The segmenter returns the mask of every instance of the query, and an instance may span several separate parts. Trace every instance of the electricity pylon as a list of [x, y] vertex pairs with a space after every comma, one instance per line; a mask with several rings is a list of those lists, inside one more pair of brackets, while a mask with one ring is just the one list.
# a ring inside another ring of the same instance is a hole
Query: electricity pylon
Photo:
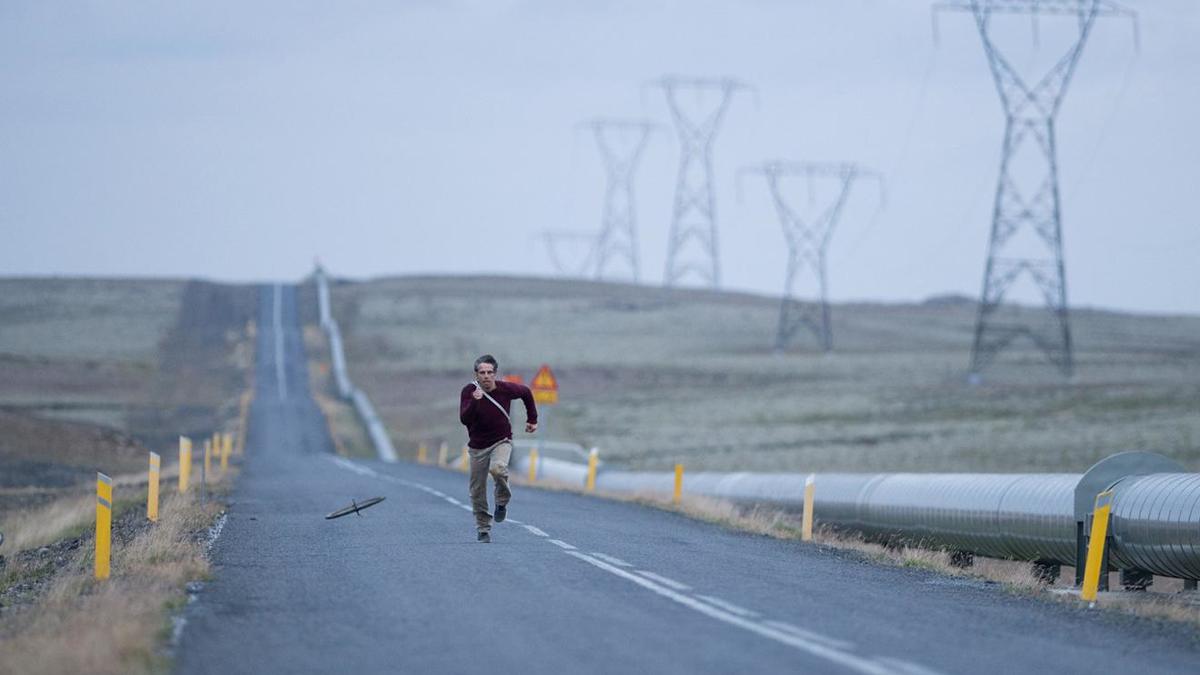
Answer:
[[[953, 0], [934, 4], [934, 11], [964, 11], [973, 14], [1004, 110], [1006, 120], [1000, 171], [993, 210], [991, 232], [971, 355], [970, 374], [974, 380], [1015, 337], [1027, 336], [1066, 377], [1072, 375], [1074, 366], [1065, 275], [1055, 126], [1054, 122], [1095, 20], [1101, 16], [1134, 16], [1131, 12], [1108, 0]], [[1032, 17], [1036, 37], [1038, 15], [1074, 16], [1077, 20], [1077, 35], [1054, 65], [1037, 80], [1025, 79], [998, 47], [991, 31], [991, 22], [995, 14], [1027, 14]], [[1048, 320], [1036, 325], [1029, 313], [1003, 303], [1007, 291], [1023, 276], [1027, 276], [1041, 294]], [[1027, 244], [1022, 240], [1031, 230], [1033, 235]]]
[[[541, 232], [538, 236], [546, 246], [549, 257], [558, 275], [566, 277], [586, 277], [592, 267], [596, 249], [596, 237], [595, 233], [570, 231], [549, 230]], [[574, 255], [586, 248], [586, 252], [583, 256], [573, 255], [577, 259], [564, 260], [561, 256], [560, 246], [569, 243]]]
[[[664, 285], [671, 288], [691, 273], [714, 288], [719, 287], [719, 255], [712, 159], [712, 143], [734, 93], [747, 87], [742, 82], [727, 78], [691, 78], [668, 76], [654, 83], [664, 90], [668, 106], [680, 141], [681, 153], [668, 244]], [[695, 105], [689, 105], [680, 99], [686, 92], [695, 95]]]
[[[829, 353], [833, 348], [833, 336], [828, 298], [827, 249], [853, 184], [860, 179], [873, 179], [879, 182], [882, 202], [883, 182], [880, 173], [849, 163], [833, 163], [768, 161], [756, 166], [743, 169], [741, 173], [761, 174], [765, 178], [787, 242], [789, 255], [786, 269], [775, 348], [779, 353], [787, 349], [799, 328], [806, 326], [813, 332], [821, 349]], [[789, 175], [807, 178], [810, 202], [814, 200], [815, 189], [814, 182], [818, 180], [834, 180], [835, 189], [828, 204], [816, 211], [812, 218], [804, 218], [786, 201], [781, 180]], [[816, 283], [817, 302], [804, 303], [794, 295], [796, 277], [803, 269], [812, 274]]]
[[623, 263], [635, 283], [640, 282], [640, 269], [633, 180], [637, 165], [655, 124], [644, 120], [625, 120], [601, 118], [588, 121], [585, 125], [592, 130], [606, 169], [606, 186], [602, 226], [596, 241], [594, 254], [596, 279], [603, 279], [612, 263]]

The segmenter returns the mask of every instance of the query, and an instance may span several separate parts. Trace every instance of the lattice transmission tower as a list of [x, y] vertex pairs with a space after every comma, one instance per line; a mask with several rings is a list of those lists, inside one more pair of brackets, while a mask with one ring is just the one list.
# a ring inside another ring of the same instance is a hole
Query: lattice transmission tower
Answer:
[[[974, 380], [1014, 338], [1026, 336], [1068, 377], [1074, 366], [1064, 263], [1055, 120], [1096, 18], [1104, 16], [1135, 16], [1132, 12], [1108, 0], [953, 0], [933, 4], [935, 15], [941, 11], [967, 11], [974, 17], [1006, 118], [1001, 163], [994, 204], [986, 264], [974, 335], [969, 373]], [[1037, 78], [1024, 76], [998, 46], [993, 31], [993, 18], [998, 15], [1029, 14], [1036, 39], [1038, 16], [1075, 17], [1077, 33], [1055, 64]], [[1043, 299], [1044, 311], [1031, 312], [1003, 302], [1007, 292], [1022, 277], [1031, 280]]]
[[649, 121], [601, 118], [589, 121], [585, 124], [593, 133], [605, 167], [606, 175], [606, 186], [601, 229], [596, 240], [593, 258], [595, 267], [594, 276], [602, 280], [613, 265], [627, 270], [635, 284], [640, 281], [640, 270], [634, 189], [634, 178], [637, 166], [650, 135], [656, 125]]
[[[585, 232], [561, 230], [544, 230], [537, 235], [545, 245], [552, 265], [558, 275], [566, 277], [587, 277], [593, 268], [596, 252], [596, 234], [592, 232]], [[567, 249], [566, 255], [563, 249]]]
[[[680, 141], [681, 153], [668, 244], [664, 286], [672, 287], [691, 274], [714, 288], [719, 287], [719, 255], [712, 159], [713, 141], [734, 94], [747, 86], [737, 80], [726, 78], [690, 78], [670, 76], [657, 81], [655, 85], [662, 88]], [[690, 104], [682, 99], [689, 94], [694, 97]]]
[[[879, 173], [851, 163], [835, 163], [768, 161], [756, 166], [743, 169], [739, 176], [750, 173], [762, 175], [765, 179], [788, 246], [788, 256], [775, 347], [780, 352], [786, 350], [799, 330], [805, 326], [814, 333], [820, 348], [827, 352], [833, 350], [833, 336], [828, 298], [827, 249], [853, 185], [860, 179], [871, 179], [878, 182], [882, 202], [883, 196], [883, 180]], [[807, 180], [811, 217], [802, 216], [786, 199], [782, 182], [786, 177], [802, 177]], [[803, 302], [794, 294], [797, 278], [802, 270], [812, 275], [817, 290], [815, 302]], [[827, 204], [815, 207], [816, 181], [831, 181], [835, 185]]]

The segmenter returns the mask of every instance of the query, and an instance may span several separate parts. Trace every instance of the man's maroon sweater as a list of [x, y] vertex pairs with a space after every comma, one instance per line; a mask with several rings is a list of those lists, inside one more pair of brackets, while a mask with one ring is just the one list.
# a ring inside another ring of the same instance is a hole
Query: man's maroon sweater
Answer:
[[[472, 396], [476, 386], [470, 383], [462, 389], [460, 399], [460, 420], [467, 428], [469, 436], [469, 448], [484, 449], [504, 439], [512, 439], [512, 429], [509, 420], [501, 410], [485, 396], [477, 400]], [[511, 402], [519, 397], [524, 403], [528, 423], [537, 423], [537, 412], [533, 397], [529, 388], [523, 385], [497, 380], [495, 389], [487, 393], [507, 411], [511, 413]]]

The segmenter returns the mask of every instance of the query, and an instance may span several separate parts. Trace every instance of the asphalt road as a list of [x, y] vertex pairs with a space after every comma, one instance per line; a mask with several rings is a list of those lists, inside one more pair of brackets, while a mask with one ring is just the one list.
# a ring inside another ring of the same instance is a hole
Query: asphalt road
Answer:
[[[215, 575], [186, 608], [175, 666], [182, 673], [345, 672], [699, 673], [758, 672], [967, 673], [1032, 672], [1195, 672], [1200, 646], [1194, 631], [1009, 594], [992, 585], [917, 570], [873, 565], [848, 552], [734, 532], [656, 509], [551, 491], [515, 487], [509, 521], [493, 527], [493, 544], [476, 544], [465, 474], [411, 464], [352, 461], [336, 457], [321, 415], [309, 395], [293, 288], [265, 287], [259, 324], [256, 398], [251, 413], [247, 458], [225, 525], [213, 548]], [[379, 495], [387, 500], [358, 516], [326, 521], [323, 515], [354, 500]]]

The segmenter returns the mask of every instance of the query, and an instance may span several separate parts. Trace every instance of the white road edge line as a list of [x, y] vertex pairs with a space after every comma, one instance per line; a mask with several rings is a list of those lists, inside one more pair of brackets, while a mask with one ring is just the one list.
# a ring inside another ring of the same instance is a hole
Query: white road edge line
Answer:
[[744, 608], [716, 597], [698, 594], [694, 597], [696, 597], [707, 603], [740, 616], [751, 618], [759, 616], [758, 613]]
[[635, 570], [637, 574], [641, 575], [651, 580], [659, 583], [678, 591], [683, 591], [690, 590], [691, 587], [682, 583], [646, 570]]
[[942, 675], [938, 672], [920, 665], [898, 659], [886, 657], [881, 657], [876, 660], [886, 666], [893, 668], [895, 672], [905, 675]]
[[816, 642], [780, 631], [711, 606], [595, 558], [575, 551], [567, 551], [566, 553], [610, 573], [633, 582], [657, 594], [717, 620], [727, 623], [858, 672], [873, 675], [888, 675], [894, 673], [896, 669], [869, 659], [840, 651]]
[[274, 297], [273, 318], [274, 342], [275, 351], [274, 356], [277, 386], [281, 400], [288, 400], [286, 376], [283, 363], [284, 355], [282, 328], [282, 284], [276, 283], [274, 287]]
[[764, 624], [777, 629], [797, 636], [826, 644], [831, 647], [836, 649], [847, 650], [854, 648], [854, 643], [822, 635], [782, 621], [769, 620], [763, 622]]
[[633, 565], [619, 558], [598, 552], [592, 552], [589, 554], [604, 561], [619, 567], [633, 567]]
[[552, 543], [569, 552], [577, 550], [576, 547], [565, 542], [557, 539], [548, 539], [549, 542]]
[[548, 533], [536, 527], [531, 525], [526, 524], [522, 526], [528, 531], [537, 536], [542, 537], [549, 537]]

